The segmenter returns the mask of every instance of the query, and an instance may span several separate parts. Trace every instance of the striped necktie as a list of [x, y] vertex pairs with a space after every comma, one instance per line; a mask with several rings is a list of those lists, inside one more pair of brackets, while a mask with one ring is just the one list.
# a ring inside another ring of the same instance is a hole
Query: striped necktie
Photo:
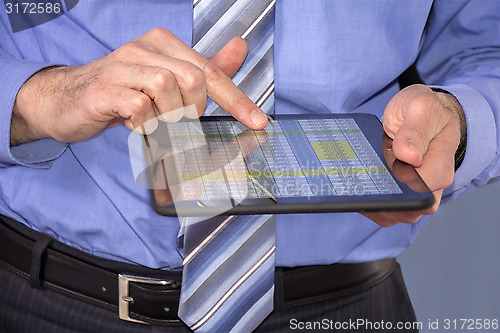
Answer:
[[[200, 222], [183, 224], [183, 273], [179, 311], [179, 317], [196, 332], [251, 332], [272, 312], [274, 292], [275, 244], [275, 219], [273, 215], [259, 216], [217, 216]], [[248, 57], [232, 81], [267, 114], [274, 112], [273, 44], [274, 30], [274, 10], [275, 0], [194, 0], [194, 11], [193, 48], [206, 57], [211, 57], [234, 37], [239, 36], [246, 39], [249, 49]], [[210, 100], [205, 114], [228, 114]]]
[[[274, 30], [274, 12], [275, 0], [194, 0], [194, 11], [193, 48], [207, 58], [211, 57], [216, 53], [233, 38], [237, 36], [244, 38], [247, 42], [249, 51], [246, 60], [238, 72], [233, 78], [233, 82], [268, 115], [274, 113], [274, 81], [273, 58]], [[212, 101], [209, 101], [205, 114], [223, 115], [229, 114]]]

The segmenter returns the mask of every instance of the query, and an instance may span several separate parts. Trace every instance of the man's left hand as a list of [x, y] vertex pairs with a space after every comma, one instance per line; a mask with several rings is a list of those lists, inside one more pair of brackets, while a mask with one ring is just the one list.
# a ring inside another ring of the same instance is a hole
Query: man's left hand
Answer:
[[398, 223], [413, 223], [417, 221], [424, 215], [429, 215], [436, 212], [440, 203], [443, 190], [453, 183], [455, 168], [455, 154], [462, 136], [466, 135], [465, 117], [459, 103], [453, 95], [441, 92], [436, 92], [423, 85], [412, 85], [402, 90], [394, 96], [385, 109], [383, 117], [383, 126], [386, 133], [393, 141], [391, 149], [396, 158], [414, 166], [424, 181], [433, 193], [436, 200], [432, 207], [421, 211], [366, 213], [362, 214], [382, 226], [392, 226]]

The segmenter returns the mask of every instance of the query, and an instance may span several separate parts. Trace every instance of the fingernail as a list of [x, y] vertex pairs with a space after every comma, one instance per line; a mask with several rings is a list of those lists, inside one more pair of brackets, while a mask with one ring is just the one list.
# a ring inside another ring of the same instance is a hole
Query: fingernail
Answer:
[[251, 119], [254, 124], [258, 126], [264, 124], [267, 120], [267, 115], [260, 110], [254, 110], [251, 115]]
[[168, 123], [174, 123], [180, 120], [184, 115], [184, 108], [182, 107], [177, 109], [176, 109], [162, 114], [159, 118], [159, 119]]

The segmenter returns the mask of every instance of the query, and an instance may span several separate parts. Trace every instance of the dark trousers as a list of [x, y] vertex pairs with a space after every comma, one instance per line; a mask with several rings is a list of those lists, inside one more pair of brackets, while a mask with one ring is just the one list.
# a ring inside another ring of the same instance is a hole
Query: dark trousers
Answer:
[[[292, 331], [307, 332], [315, 331], [352, 332], [418, 332], [418, 324], [398, 265], [391, 275], [373, 286], [352, 295], [327, 299], [316, 298], [303, 304], [285, 309], [278, 289], [275, 296], [275, 311], [258, 327], [257, 332], [288, 332]], [[120, 320], [116, 313], [46, 289], [39, 290], [31, 287], [28, 281], [0, 267], [0, 332], [44, 332], [107, 332], [189, 332], [189, 329], [182, 325], [167, 327], [161, 327], [131, 323]], [[307, 288], [306, 281], [303, 288]]]

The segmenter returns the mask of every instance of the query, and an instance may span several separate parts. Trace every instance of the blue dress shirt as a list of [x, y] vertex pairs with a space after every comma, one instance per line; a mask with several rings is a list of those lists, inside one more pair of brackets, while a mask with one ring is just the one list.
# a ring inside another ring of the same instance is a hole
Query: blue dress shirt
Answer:
[[[69, 12], [53, 20], [30, 29], [12, 33], [6, 11], [0, 11], [0, 127], [0, 212], [74, 247], [98, 256], [157, 268], [176, 269], [183, 263], [175, 247], [179, 224], [177, 219], [158, 216], [151, 209], [149, 192], [135, 184], [128, 155], [127, 138], [130, 132], [123, 126], [113, 128], [88, 141], [70, 144], [47, 139], [11, 148], [9, 142], [10, 123], [14, 101], [19, 88], [34, 72], [51, 65], [82, 65], [106, 55], [122, 45], [156, 27], [166, 27], [190, 46], [192, 30], [192, 0], [89, 0], [81, 1]], [[445, 0], [371, 1], [288, 0], [277, 2], [275, 41], [275, 79], [276, 113], [370, 112], [382, 116], [386, 104], [398, 90], [397, 77], [416, 60], [419, 72], [426, 83], [449, 91], [459, 100], [466, 114], [468, 139], [466, 157], [453, 183], [445, 192], [445, 202], [499, 178], [497, 129], [500, 121], [500, 1]], [[424, 225], [426, 218], [415, 224], [401, 224], [384, 229], [357, 213], [338, 214], [278, 215], [276, 265], [287, 266], [367, 261], [397, 256], [412, 242]]]

